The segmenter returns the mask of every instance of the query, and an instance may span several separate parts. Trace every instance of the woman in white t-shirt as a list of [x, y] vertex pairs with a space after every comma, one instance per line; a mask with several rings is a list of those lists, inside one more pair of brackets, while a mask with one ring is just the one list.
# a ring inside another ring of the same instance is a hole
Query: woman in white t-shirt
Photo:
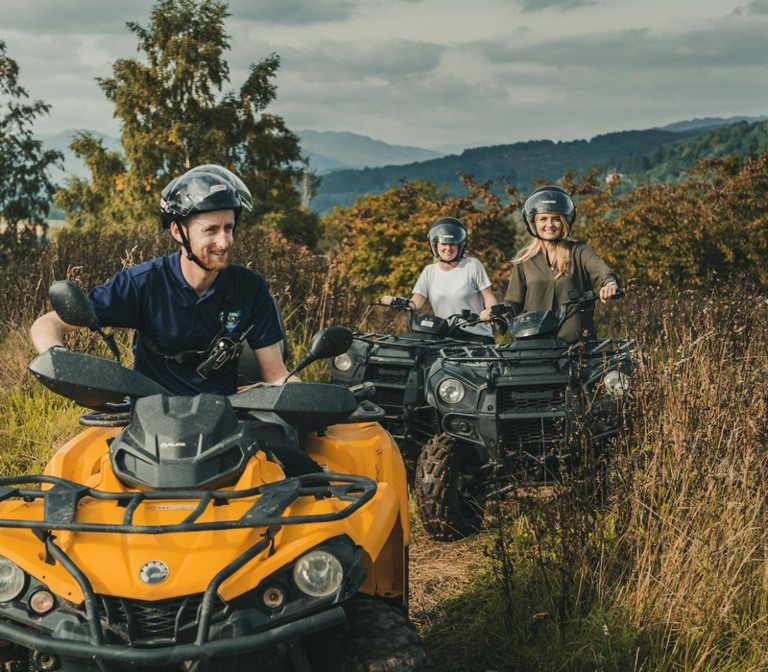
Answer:
[[[451, 335], [479, 342], [494, 343], [493, 335], [490, 323], [491, 307], [497, 303], [491, 287], [491, 281], [482, 263], [477, 258], [464, 256], [468, 236], [463, 223], [456, 218], [444, 217], [435, 222], [428, 233], [428, 239], [435, 261], [424, 268], [414, 287], [410, 301], [416, 310], [420, 310], [427, 300], [438, 317], [446, 318], [467, 309], [479, 315], [484, 323], [460, 328]], [[394, 296], [384, 295], [379, 302], [389, 305], [395, 300]]]

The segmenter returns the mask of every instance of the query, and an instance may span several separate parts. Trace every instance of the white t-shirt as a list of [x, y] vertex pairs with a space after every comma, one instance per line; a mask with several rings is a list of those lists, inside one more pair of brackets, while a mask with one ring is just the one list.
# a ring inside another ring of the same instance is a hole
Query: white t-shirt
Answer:
[[[487, 273], [481, 262], [473, 257], [463, 257], [456, 266], [447, 271], [443, 270], [437, 262], [429, 265], [423, 269], [413, 289], [413, 293], [427, 297], [436, 316], [444, 318], [457, 314], [466, 308], [477, 314], [483, 310], [484, 304], [481, 292], [492, 285]], [[463, 331], [485, 336], [493, 336], [490, 324], [486, 322], [464, 328]]]

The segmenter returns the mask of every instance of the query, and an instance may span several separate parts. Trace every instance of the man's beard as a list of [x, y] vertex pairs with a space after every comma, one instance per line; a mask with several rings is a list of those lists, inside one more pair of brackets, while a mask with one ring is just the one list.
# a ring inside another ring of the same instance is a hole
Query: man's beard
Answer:
[[218, 271], [225, 270], [229, 265], [229, 253], [221, 254], [212, 253], [212, 251], [206, 248], [206, 249], [195, 255], [205, 267], [212, 271]]

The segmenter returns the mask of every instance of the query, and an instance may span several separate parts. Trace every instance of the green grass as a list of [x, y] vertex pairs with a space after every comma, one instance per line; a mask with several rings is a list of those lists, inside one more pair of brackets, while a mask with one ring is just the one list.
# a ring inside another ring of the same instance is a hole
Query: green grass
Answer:
[[5, 477], [27, 473], [41, 473], [53, 452], [78, 432], [77, 419], [84, 410], [54, 394], [40, 385], [36, 385], [31, 390], [13, 389], [0, 392], [0, 471]]

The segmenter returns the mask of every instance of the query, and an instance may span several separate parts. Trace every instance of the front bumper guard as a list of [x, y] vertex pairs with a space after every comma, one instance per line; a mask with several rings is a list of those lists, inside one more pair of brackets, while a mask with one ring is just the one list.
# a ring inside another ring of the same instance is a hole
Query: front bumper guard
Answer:
[[[76, 641], [25, 628], [8, 621], [0, 621], [0, 637], [25, 647], [58, 656], [107, 661], [137, 662], [149, 665], [210, 658], [215, 656], [235, 654], [271, 646], [331, 627], [345, 620], [344, 610], [338, 606], [312, 614], [295, 621], [275, 626], [261, 633], [216, 639], [212, 634], [217, 592], [222, 583], [272, 544], [275, 535], [282, 526], [337, 521], [348, 517], [373, 498], [377, 488], [375, 481], [363, 476], [326, 473], [300, 476], [240, 491], [160, 491], [111, 493], [90, 488], [65, 479], [43, 475], [32, 475], [0, 479], [0, 502], [20, 498], [27, 502], [43, 499], [44, 520], [0, 519], [0, 528], [30, 529], [44, 543], [48, 560], [60, 563], [77, 582], [83, 593], [88, 636]], [[152, 535], [172, 533], [236, 529], [241, 528], [267, 528], [260, 539], [242, 552], [213, 577], [205, 591], [199, 613], [195, 642], [156, 647], [111, 644], [106, 641], [98, 599], [87, 576], [56, 542], [55, 531], [62, 531]], [[167, 525], [135, 525], [132, 518], [143, 501], [169, 501], [199, 499], [199, 505], [181, 522]], [[118, 502], [125, 508], [122, 525], [77, 522], [78, 504], [85, 497]], [[330, 514], [283, 515], [285, 510], [299, 498], [305, 496], [320, 498], [332, 497], [347, 502], [347, 506]], [[239, 519], [201, 522], [200, 517], [208, 507], [225, 505], [236, 499], [260, 496]], [[45, 490], [19, 488], [25, 482], [51, 485]]]
[[16, 643], [29, 649], [65, 658], [89, 659], [113, 663], [127, 663], [151, 666], [209, 659], [235, 655], [276, 646], [338, 625], [347, 620], [344, 610], [340, 605], [325, 611], [307, 616], [297, 621], [273, 627], [266, 631], [241, 637], [149, 648], [138, 648], [134, 646], [64, 640], [47, 634], [38, 634], [6, 622], [0, 622], [0, 638]]

